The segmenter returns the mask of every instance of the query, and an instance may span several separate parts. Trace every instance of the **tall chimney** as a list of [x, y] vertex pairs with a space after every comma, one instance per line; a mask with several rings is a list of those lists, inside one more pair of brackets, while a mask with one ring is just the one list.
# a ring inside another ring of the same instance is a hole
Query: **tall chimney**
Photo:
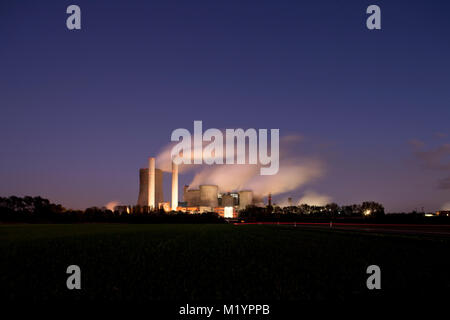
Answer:
[[178, 206], [178, 165], [176, 164], [172, 161], [172, 200], [171, 204], [172, 206], [172, 210], [176, 211], [176, 210]]
[[151, 157], [149, 159], [149, 174], [148, 201], [148, 207], [152, 209], [156, 208], [155, 203], [155, 158]]

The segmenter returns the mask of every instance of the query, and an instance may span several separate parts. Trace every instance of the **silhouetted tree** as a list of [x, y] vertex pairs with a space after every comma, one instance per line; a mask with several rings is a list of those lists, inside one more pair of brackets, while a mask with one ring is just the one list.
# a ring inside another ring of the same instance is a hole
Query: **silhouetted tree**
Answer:
[[361, 205], [361, 209], [362, 213], [366, 216], [372, 216], [376, 217], [378, 216], [382, 216], [385, 214], [384, 209], [384, 207], [380, 204], [376, 202], [366, 201], [368, 202], [363, 202]]

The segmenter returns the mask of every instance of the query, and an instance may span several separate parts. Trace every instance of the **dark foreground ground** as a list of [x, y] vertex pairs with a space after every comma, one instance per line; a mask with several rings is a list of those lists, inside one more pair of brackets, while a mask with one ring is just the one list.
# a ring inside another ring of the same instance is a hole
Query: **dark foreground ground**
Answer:
[[[118, 224], [80, 224], [76, 225], [0, 225], [0, 293], [2, 300], [116, 300], [135, 301], [154, 300], [205, 301], [264, 302], [277, 300], [328, 301], [380, 299], [385, 300], [400, 299], [433, 300], [450, 296], [450, 238], [429, 235], [387, 234], [367, 233], [354, 231], [299, 228], [291, 226], [255, 225], [140, 225]], [[82, 273], [82, 291], [69, 291], [66, 287], [66, 267], [73, 264], [80, 265]], [[381, 266], [381, 291], [369, 291], [366, 286], [366, 267], [373, 264]]]

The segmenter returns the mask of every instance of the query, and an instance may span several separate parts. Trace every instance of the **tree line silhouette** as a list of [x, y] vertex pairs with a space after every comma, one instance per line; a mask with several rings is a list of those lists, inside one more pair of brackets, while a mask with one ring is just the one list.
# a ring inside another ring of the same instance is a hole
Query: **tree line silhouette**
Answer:
[[[137, 207], [129, 213], [121, 211], [114, 211], [103, 208], [93, 207], [82, 210], [67, 209], [60, 205], [52, 203], [48, 200], [39, 196], [35, 197], [26, 196], [22, 197], [10, 196], [12, 197], [0, 197], [0, 222], [47, 223], [88, 223], [92, 222], [145, 223], [223, 223], [227, 221], [214, 212], [198, 214], [190, 214], [179, 212], [171, 212], [167, 213], [162, 210], [146, 211]], [[258, 221], [307, 221], [311, 222], [318, 221], [352, 221], [376, 223], [450, 223], [450, 217], [425, 217], [424, 213], [413, 212], [409, 213], [395, 213], [385, 214], [384, 206], [376, 202], [367, 201], [359, 204], [340, 206], [335, 203], [331, 203], [324, 206], [312, 206], [305, 204], [284, 207], [272, 206], [261, 207], [249, 206], [239, 212], [239, 216], [237, 220], [249, 222]]]
[[20, 197], [13, 196], [5, 198], [0, 197], [0, 222], [48, 223], [87, 223], [91, 222], [132, 223], [225, 223], [224, 219], [213, 213], [196, 214], [174, 213], [165, 213], [161, 210], [157, 210], [150, 212], [136, 212], [128, 213], [114, 212], [104, 208], [92, 207], [85, 210], [75, 210], [67, 209], [60, 205], [51, 203], [49, 200], [41, 197], [34, 197], [26, 196], [22, 198]]

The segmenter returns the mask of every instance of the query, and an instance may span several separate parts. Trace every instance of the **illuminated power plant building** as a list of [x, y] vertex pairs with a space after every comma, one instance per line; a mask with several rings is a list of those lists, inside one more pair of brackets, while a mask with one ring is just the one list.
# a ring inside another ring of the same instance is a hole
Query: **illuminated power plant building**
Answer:
[[219, 187], [216, 185], [200, 185], [198, 189], [189, 189], [187, 185], [183, 189], [183, 206], [178, 207], [178, 211], [191, 212], [199, 212], [214, 211], [220, 214], [224, 213], [226, 218], [227, 216], [226, 211], [231, 209], [233, 217], [236, 215], [236, 210], [244, 209], [249, 205], [255, 204], [254, 203], [252, 190], [244, 190], [237, 192], [219, 193]]
[[215, 212], [226, 218], [233, 218], [237, 217], [237, 210], [245, 209], [248, 205], [252, 205], [259, 202], [253, 196], [252, 190], [243, 190], [236, 192], [220, 193], [218, 185], [200, 185], [198, 189], [190, 189], [186, 184], [183, 188], [183, 201], [179, 203], [178, 196], [178, 166], [172, 162], [172, 173], [171, 202], [164, 202], [163, 187], [163, 171], [155, 167], [155, 158], [150, 157], [148, 163], [148, 168], [141, 168], [139, 171], [139, 179], [140, 185], [137, 205], [140, 211], [144, 212], [148, 211], [161, 209], [165, 211], [178, 211], [190, 213]]

